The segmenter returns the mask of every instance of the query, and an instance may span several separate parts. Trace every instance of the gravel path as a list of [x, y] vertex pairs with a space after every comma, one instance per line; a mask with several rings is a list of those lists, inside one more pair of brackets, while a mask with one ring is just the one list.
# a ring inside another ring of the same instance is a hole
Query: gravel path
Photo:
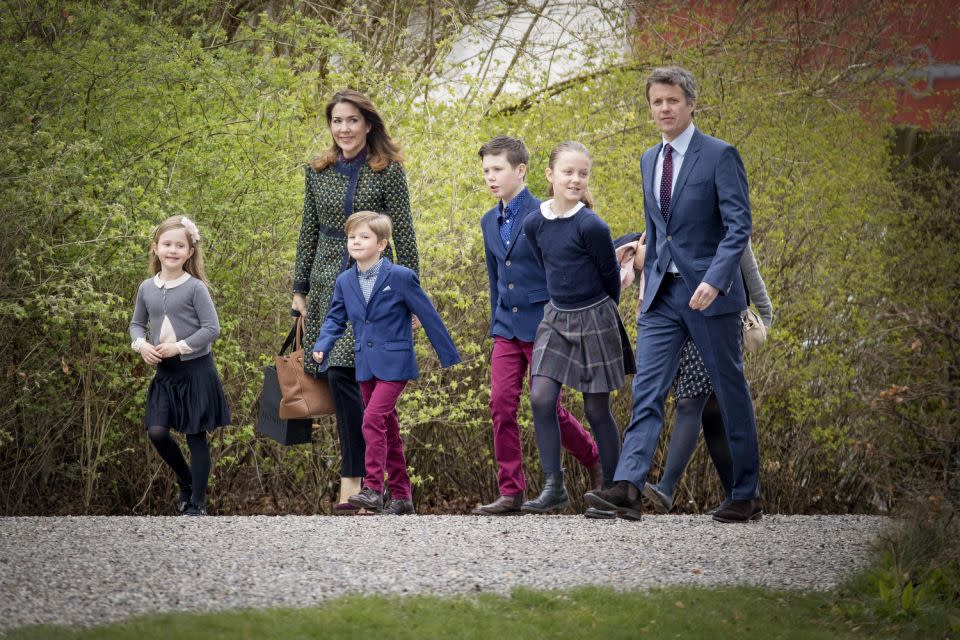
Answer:
[[0, 518], [0, 630], [35, 623], [90, 625], [150, 612], [282, 606], [308, 606], [350, 592], [385, 594], [507, 592], [513, 587], [562, 588], [591, 584], [634, 589], [673, 584], [723, 585], [744, 584], [799, 590], [828, 590], [864, 562], [870, 545], [887, 519], [862, 516], [768, 516], [758, 523], [724, 526], [704, 516], [645, 516], [644, 522], [592, 521], [579, 516], [492, 518], [461, 516], [373, 517], [78, 517]]

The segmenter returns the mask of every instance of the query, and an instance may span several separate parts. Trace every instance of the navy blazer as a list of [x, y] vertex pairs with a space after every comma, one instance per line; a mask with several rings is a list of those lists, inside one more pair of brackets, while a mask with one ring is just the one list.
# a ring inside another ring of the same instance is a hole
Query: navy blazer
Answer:
[[325, 361], [337, 339], [343, 334], [348, 319], [353, 327], [356, 374], [357, 381], [369, 380], [374, 377], [387, 381], [409, 380], [418, 378], [419, 374], [414, 349], [411, 313], [418, 317], [443, 366], [447, 367], [460, 362], [460, 356], [448, 332], [434, 306], [420, 286], [418, 277], [415, 272], [401, 265], [394, 265], [385, 257], [369, 301], [365, 302], [360, 288], [356, 266], [346, 270], [336, 278], [333, 299], [312, 351], [324, 353]]
[[644, 265], [645, 288], [641, 312], [647, 311], [655, 299], [671, 258], [675, 264], [692, 295], [702, 281], [719, 289], [720, 294], [703, 313], [712, 316], [743, 311], [747, 304], [739, 262], [750, 238], [752, 223], [747, 181], [744, 166], [736, 149], [727, 143], [695, 130], [673, 189], [669, 225], [665, 222], [655, 196], [660, 185], [654, 185], [656, 162], [663, 142], [643, 152], [641, 160], [647, 241], [647, 250]]
[[499, 225], [500, 208], [499, 203], [483, 215], [481, 222], [490, 292], [490, 335], [533, 343], [537, 327], [542, 319], [544, 305], [549, 299], [544, 270], [537, 260], [523, 229], [527, 215], [539, 213], [540, 201], [527, 190], [524, 210], [517, 213], [511, 230], [512, 236], [509, 248], [505, 246], [500, 236]]

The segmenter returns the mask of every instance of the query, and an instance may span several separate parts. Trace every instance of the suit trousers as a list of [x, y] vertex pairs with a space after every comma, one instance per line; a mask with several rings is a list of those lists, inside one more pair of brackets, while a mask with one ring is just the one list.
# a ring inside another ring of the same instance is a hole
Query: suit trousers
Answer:
[[356, 368], [350, 367], [330, 366], [327, 371], [327, 380], [332, 396], [338, 431], [341, 456], [341, 477], [361, 477], [365, 475], [364, 461], [365, 453], [362, 430], [363, 408], [363, 400], [359, 385], [356, 380]]
[[411, 484], [408, 476], [396, 406], [397, 400], [407, 384], [407, 380], [397, 381], [385, 381], [374, 378], [359, 383], [365, 407], [362, 428], [366, 449], [365, 454], [366, 476], [364, 480], [364, 486], [382, 493], [384, 485], [384, 472], [393, 498], [408, 500], [412, 497]]
[[[525, 479], [522, 466], [521, 438], [517, 415], [524, 379], [529, 379], [533, 343], [495, 336], [491, 364], [491, 385], [490, 408], [493, 426], [494, 452], [498, 467], [499, 494], [507, 496], [522, 495], [525, 490]], [[593, 437], [569, 411], [562, 407], [558, 397], [557, 410], [562, 446], [579, 462], [588, 469], [598, 463], [598, 449]]]
[[759, 451], [753, 404], [743, 370], [740, 313], [706, 316], [688, 306], [692, 292], [680, 278], [671, 278], [662, 284], [652, 305], [638, 319], [637, 370], [632, 386], [633, 400], [631, 421], [625, 433], [622, 451], [614, 481], [626, 480], [641, 489], [650, 469], [663, 423], [665, 399], [678, 369], [681, 350], [688, 336], [692, 338], [703, 359], [719, 404], [733, 461], [733, 500], [747, 500], [758, 496], [759, 476]]

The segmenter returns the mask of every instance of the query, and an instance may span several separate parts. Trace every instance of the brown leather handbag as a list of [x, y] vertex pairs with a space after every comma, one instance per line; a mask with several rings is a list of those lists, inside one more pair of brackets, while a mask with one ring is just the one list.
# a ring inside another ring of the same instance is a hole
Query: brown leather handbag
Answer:
[[304, 349], [301, 343], [304, 330], [304, 320], [302, 316], [297, 319], [295, 326], [292, 330], [294, 351], [286, 355], [282, 354], [290, 344], [290, 335], [281, 350], [280, 355], [274, 356], [281, 395], [279, 410], [279, 417], [283, 419], [306, 418], [327, 415], [334, 413], [333, 403], [327, 380], [323, 378], [318, 378], [304, 371]]

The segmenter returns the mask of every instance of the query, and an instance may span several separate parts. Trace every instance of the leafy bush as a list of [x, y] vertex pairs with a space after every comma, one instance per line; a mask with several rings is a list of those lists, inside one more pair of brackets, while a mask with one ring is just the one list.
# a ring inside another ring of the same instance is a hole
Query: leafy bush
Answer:
[[[431, 293], [465, 359], [456, 369], [440, 370], [425, 341], [417, 341], [424, 376], [401, 397], [400, 409], [420, 510], [457, 510], [496, 492], [489, 419], [488, 298], [478, 217], [493, 204], [483, 191], [476, 151], [488, 137], [504, 132], [523, 137], [532, 151], [529, 185], [537, 195], [545, 192], [543, 169], [554, 143], [579, 138], [593, 151], [597, 209], [618, 236], [643, 225], [637, 156], [657, 140], [642, 93], [646, 60], [620, 61], [597, 53], [579, 81], [541, 92], [542, 77], [517, 75], [528, 99], [503, 93], [490, 105], [481, 86], [470, 100], [445, 99], [418, 70], [383, 64], [384, 51], [358, 45], [320, 18], [294, 13], [278, 17], [254, 16], [223, 26], [162, 9], [138, 10], [124, 4], [18, 4], [0, 27], [0, 161], [0, 209], [8, 231], [0, 237], [0, 261], [7, 275], [0, 284], [0, 477], [7, 489], [0, 498], [2, 513], [159, 513], [165, 510], [174, 485], [142, 432], [143, 397], [152, 372], [128, 346], [127, 328], [137, 284], [144, 277], [150, 228], [169, 214], [185, 213], [199, 221], [223, 333], [214, 350], [233, 410], [234, 425], [214, 437], [213, 507], [223, 512], [319, 512], [335, 497], [339, 463], [335, 427], [322, 419], [310, 447], [284, 449], [253, 435], [260, 369], [287, 328], [290, 278], [302, 199], [304, 162], [328, 144], [321, 106], [338, 87], [355, 86], [373, 97], [405, 151], [425, 288]], [[888, 130], [853, 107], [803, 90], [785, 90], [774, 61], [755, 55], [755, 43], [745, 37], [683, 59], [702, 82], [697, 122], [702, 130], [737, 144], [747, 167], [754, 210], [754, 245], [777, 312], [769, 347], [746, 361], [760, 427], [764, 496], [772, 512], [886, 510], [898, 495], [896, 477], [932, 451], [927, 435], [934, 424], [942, 441], [956, 443], [957, 421], [944, 421], [957, 392], [954, 338], [915, 350], [897, 312], [913, 293], [883, 274], [956, 259], [942, 243], [918, 259], [890, 248], [922, 227], [904, 225], [901, 207], [921, 216], [925, 203], [904, 200], [891, 174]], [[698, 452], [678, 496], [685, 509], [717, 501], [720, 490], [703, 452]], [[520, 407], [526, 462], [534, 490], [538, 477], [529, 406]], [[614, 414], [622, 428], [629, 422], [628, 388], [613, 395]], [[946, 289], [924, 307], [932, 323], [953, 302]], [[919, 392], [935, 377], [947, 395], [934, 399]], [[621, 310], [625, 319], [635, 316], [634, 292], [625, 294]], [[952, 473], [942, 448], [934, 453], [941, 473]], [[570, 469], [574, 489], [586, 486], [582, 470]], [[934, 374], [925, 368], [933, 361], [947, 362]], [[578, 397], [566, 400], [582, 416]]]

